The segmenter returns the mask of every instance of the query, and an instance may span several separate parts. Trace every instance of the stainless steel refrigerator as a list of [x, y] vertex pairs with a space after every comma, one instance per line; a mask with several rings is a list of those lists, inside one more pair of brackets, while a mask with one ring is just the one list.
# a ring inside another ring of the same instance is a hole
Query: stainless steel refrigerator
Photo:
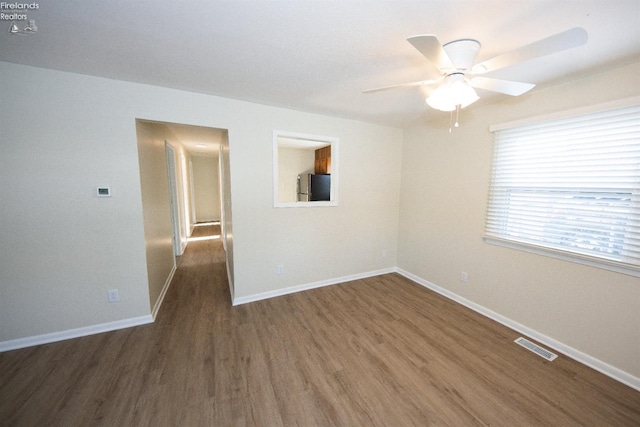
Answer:
[[297, 201], [330, 201], [331, 178], [331, 174], [302, 174], [297, 176]]

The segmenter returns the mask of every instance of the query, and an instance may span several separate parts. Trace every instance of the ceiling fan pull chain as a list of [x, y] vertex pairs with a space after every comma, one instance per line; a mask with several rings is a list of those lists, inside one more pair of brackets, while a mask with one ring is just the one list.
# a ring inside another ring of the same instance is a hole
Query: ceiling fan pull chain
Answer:
[[459, 126], [459, 115], [461, 107], [461, 106], [459, 103], [456, 107], [456, 118], [455, 122], [452, 126], [453, 120], [453, 110], [451, 110], [450, 115], [450, 120], [449, 133], [452, 133], [452, 127], [460, 127]]

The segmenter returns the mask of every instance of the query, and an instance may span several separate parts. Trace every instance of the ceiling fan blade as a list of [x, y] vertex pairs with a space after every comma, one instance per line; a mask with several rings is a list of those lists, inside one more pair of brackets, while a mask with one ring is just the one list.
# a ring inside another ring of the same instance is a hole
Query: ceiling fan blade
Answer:
[[398, 84], [382, 87], [371, 89], [363, 90], [362, 93], [365, 94], [392, 89], [399, 88], [433, 84], [439, 81], [440, 79], [435, 80], [429, 80], [419, 81], [407, 83]]
[[510, 81], [483, 77], [475, 77], [470, 80], [471, 87], [492, 91], [514, 96], [518, 96], [523, 94], [535, 87], [535, 84]]
[[550, 54], [581, 46], [587, 42], [588, 36], [584, 28], [576, 27], [511, 51], [478, 64], [473, 67], [473, 72], [477, 74], [481, 74], [493, 71]]
[[440, 70], [453, 70], [455, 68], [448, 55], [435, 35], [418, 35], [407, 38], [407, 40], [435, 66]]

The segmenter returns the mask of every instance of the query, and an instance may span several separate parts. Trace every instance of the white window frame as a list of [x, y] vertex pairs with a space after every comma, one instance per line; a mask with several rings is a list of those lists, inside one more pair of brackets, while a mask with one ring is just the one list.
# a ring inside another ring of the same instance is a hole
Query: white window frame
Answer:
[[[484, 240], [489, 243], [592, 266], [640, 277], [640, 261], [638, 257], [638, 248], [619, 250], [620, 239], [640, 245], [640, 171], [631, 174], [639, 179], [629, 187], [629, 182], [617, 189], [608, 185], [601, 188], [590, 184], [563, 187], [556, 185], [544, 186], [507, 184], [501, 183], [496, 168], [502, 168], [497, 159], [499, 146], [496, 145]], [[533, 226], [530, 233], [519, 233], [510, 228], [509, 220], [515, 223], [519, 219], [516, 212], [520, 207], [525, 217], [530, 215], [533, 209], [530, 197], [534, 194], [541, 197], [543, 201], [554, 200], [561, 204], [576, 204], [578, 209], [606, 209], [623, 212], [611, 216], [612, 227], [598, 238], [582, 244], [571, 236], [577, 222], [568, 214], [558, 218], [550, 218], [548, 210], [542, 209], [538, 216], [545, 218]], [[528, 131], [528, 126], [602, 112], [640, 105], [640, 96], [548, 115], [491, 126], [489, 130], [497, 135], [501, 131]], [[550, 242], [550, 234], [540, 226], [564, 227], [568, 221], [569, 227], [554, 236], [567, 236], [569, 242], [560, 241]], [[638, 161], [640, 170], [640, 157]]]
[[[339, 143], [340, 139], [338, 137], [324, 136], [292, 132], [274, 129], [273, 132], [273, 206], [276, 208], [306, 208], [337, 207], [339, 204]], [[330, 200], [326, 201], [302, 201], [284, 202], [279, 200], [280, 171], [279, 158], [279, 148], [282, 140], [288, 140], [288, 143], [292, 143], [299, 148], [306, 148], [310, 150], [327, 145], [331, 145], [331, 169]]]

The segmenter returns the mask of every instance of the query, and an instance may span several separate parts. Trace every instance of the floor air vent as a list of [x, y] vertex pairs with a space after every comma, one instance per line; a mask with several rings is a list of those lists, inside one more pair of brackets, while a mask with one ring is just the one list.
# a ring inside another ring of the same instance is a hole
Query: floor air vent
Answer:
[[549, 351], [526, 339], [522, 337], [520, 337], [514, 341], [514, 342], [527, 349], [535, 353], [549, 361], [552, 361], [558, 357], [557, 355]]

